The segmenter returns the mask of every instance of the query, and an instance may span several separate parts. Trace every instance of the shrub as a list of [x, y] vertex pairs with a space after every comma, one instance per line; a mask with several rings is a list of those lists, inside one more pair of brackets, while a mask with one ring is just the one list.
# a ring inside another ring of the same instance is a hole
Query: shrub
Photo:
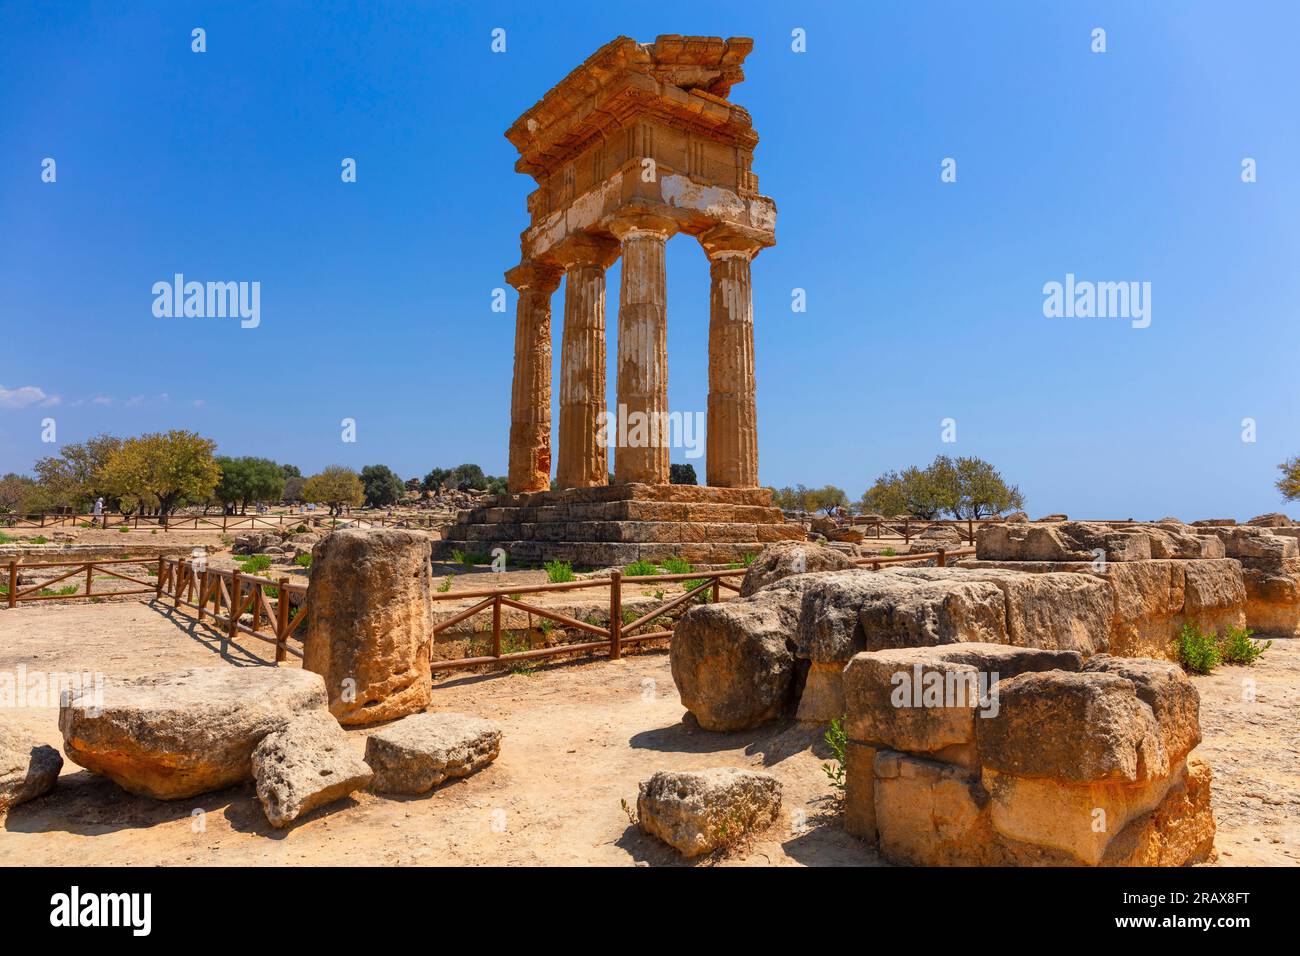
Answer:
[[1198, 625], [1185, 624], [1178, 638], [1179, 660], [1186, 671], [1198, 674], [1208, 674], [1222, 661], [1216, 637], [1204, 634]]
[[1252, 631], [1248, 628], [1228, 627], [1218, 640], [1218, 648], [1223, 664], [1234, 664], [1251, 665], [1272, 645], [1272, 641], [1259, 642], [1251, 639]]
[[3, 532], [0, 532], [0, 544], [14, 543], [17, 539]]
[[119, 533], [127, 533], [131, 530], [128, 526], [124, 525], [119, 527]]
[[544, 565], [548, 576], [548, 580], [552, 583], [565, 583], [575, 580], [571, 562], [557, 560], [546, 561]]
[[441, 593], [446, 593], [450, 591], [454, 577], [454, 575], [450, 575], [445, 576], [442, 582], [437, 586], [436, 590]]
[[49, 539], [42, 535], [38, 535], [27, 539], [28, 543], [35, 544], [47, 544]]
[[843, 724], [845, 717], [832, 719], [829, 729], [824, 733], [824, 739], [830, 750], [834, 763], [823, 763], [822, 768], [834, 788], [841, 791], [845, 790], [845, 760], [847, 737]]
[[640, 559], [627, 565], [624, 569], [624, 576], [649, 576], [658, 573], [658, 567], [652, 562]]
[[888, 547], [878, 553], [882, 556], [896, 556], [897, 554], [896, 550], [892, 547]]
[[298, 555], [295, 559], [295, 564], [301, 567], [310, 568], [312, 564], [313, 556], [311, 553], [305, 553]]

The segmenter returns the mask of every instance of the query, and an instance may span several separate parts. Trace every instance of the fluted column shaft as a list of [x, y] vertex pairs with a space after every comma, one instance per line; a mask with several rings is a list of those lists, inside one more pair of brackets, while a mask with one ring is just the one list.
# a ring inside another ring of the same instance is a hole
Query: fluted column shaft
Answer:
[[608, 464], [604, 433], [606, 377], [605, 271], [617, 254], [617, 244], [586, 238], [571, 244], [560, 252], [565, 265], [565, 302], [560, 391], [559, 457], [556, 482], [559, 488], [600, 486], [608, 483]]
[[506, 279], [518, 292], [508, 471], [508, 488], [511, 493], [542, 491], [550, 488], [551, 452], [551, 297], [558, 285], [561, 273], [558, 269], [531, 263], [524, 263], [506, 273]]
[[668, 374], [666, 344], [666, 295], [665, 244], [676, 228], [668, 221], [638, 219], [614, 224], [611, 228], [621, 241], [622, 273], [618, 321], [617, 361], [617, 415], [618, 439], [615, 449], [615, 481], [669, 484]]
[[709, 390], [707, 415], [706, 470], [708, 486], [745, 488], [758, 487], [758, 459], [755, 391], [754, 338], [751, 280], [751, 259], [758, 249], [736, 248], [711, 249], [706, 245], [710, 260]]

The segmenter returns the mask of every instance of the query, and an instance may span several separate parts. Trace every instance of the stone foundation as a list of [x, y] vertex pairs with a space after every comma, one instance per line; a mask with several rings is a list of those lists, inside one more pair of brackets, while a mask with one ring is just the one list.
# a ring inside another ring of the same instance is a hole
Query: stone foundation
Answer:
[[1206, 859], [1212, 850], [1214, 827], [1209, 801], [1210, 767], [1187, 754], [1200, 742], [1197, 692], [1176, 664], [1099, 655], [1081, 667], [1078, 655], [968, 642], [962, 645], [860, 653], [843, 671], [847, 720], [845, 823], [847, 831], [874, 842], [888, 861], [906, 865], [1181, 865]]
[[735, 562], [773, 542], [805, 539], [801, 526], [786, 523], [782, 512], [771, 504], [771, 492], [766, 489], [629, 483], [498, 496], [485, 506], [463, 512], [441, 541], [433, 543], [434, 559], [449, 559], [453, 550], [486, 554], [499, 547], [506, 550], [511, 563], [534, 562], [557, 559], [588, 567], [623, 565], [639, 559], [658, 560], [676, 556], [700, 564]]

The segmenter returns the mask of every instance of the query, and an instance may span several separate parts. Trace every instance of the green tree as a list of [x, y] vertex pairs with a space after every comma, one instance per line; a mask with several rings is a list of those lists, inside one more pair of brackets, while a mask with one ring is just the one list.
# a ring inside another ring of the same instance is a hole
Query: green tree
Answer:
[[303, 490], [303, 496], [308, 501], [325, 503], [328, 507], [330, 515], [338, 515], [346, 505], [361, 505], [365, 498], [363, 485], [357, 474], [344, 466], [328, 466], [321, 472], [308, 479]]
[[949, 509], [956, 519], [978, 519], [1002, 514], [1008, 511], [1024, 509], [1024, 497], [1017, 486], [1007, 484], [993, 465], [976, 457], [963, 457], [957, 459], [954, 466], [956, 485], [955, 503]]
[[241, 513], [246, 512], [247, 506], [262, 501], [279, 501], [283, 494], [286, 480], [282, 466], [269, 459], [252, 457], [233, 458], [220, 456], [215, 460], [221, 469], [221, 478], [213, 494], [214, 499], [223, 505], [227, 513], [233, 513], [237, 506]]
[[688, 463], [681, 464], [670, 464], [670, 483], [681, 485], [697, 485], [698, 481], [696, 473], [692, 464]]
[[35, 479], [25, 475], [10, 473], [0, 478], [0, 513], [27, 513], [33, 510], [29, 503], [36, 500], [39, 494], [39, 487]]
[[476, 490], [481, 491], [488, 489], [488, 479], [483, 470], [478, 464], [460, 464], [451, 470], [447, 483], [458, 491]]
[[953, 458], [939, 456], [925, 469], [914, 466], [881, 475], [862, 497], [861, 506], [864, 511], [891, 516], [908, 515], [928, 520], [937, 519], [946, 512], [957, 518], [979, 519], [1023, 507], [1024, 499], [1017, 486], [1007, 485], [993, 465], [976, 457]]
[[421, 483], [422, 490], [436, 494], [441, 493], [445, 484], [449, 481], [451, 474], [450, 469], [438, 468], [433, 468], [424, 477]]
[[165, 517], [184, 501], [209, 501], [222, 474], [213, 456], [216, 442], [189, 431], [174, 430], [164, 433], [151, 433], [126, 440], [110, 455], [95, 479], [111, 494], [131, 499], [140, 504], [155, 502], [160, 514]]
[[1294, 457], [1277, 466], [1282, 475], [1277, 481], [1275, 486], [1285, 500], [1292, 501], [1300, 498], [1300, 457]]
[[838, 507], [848, 507], [848, 496], [842, 489], [832, 485], [827, 485], [820, 488], [809, 490], [805, 497], [806, 511], [822, 511], [828, 515]]
[[299, 503], [306, 500], [303, 493], [307, 479], [302, 477], [290, 477], [285, 482], [283, 493], [283, 500], [288, 503]]
[[58, 455], [40, 459], [35, 463], [34, 470], [41, 490], [39, 507], [43, 510], [62, 507], [84, 512], [99, 497], [106, 497], [106, 505], [111, 509], [118, 505], [116, 498], [100, 477], [111, 455], [123, 445], [122, 439], [102, 434], [82, 442], [62, 446]]
[[360, 480], [363, 487], [364, 501], [367, 506], [373, 508], [386, 507], [400, 501], [405, 491], [404, 483], [388, 466], [380, 464], [363, 467], [360, 474]]

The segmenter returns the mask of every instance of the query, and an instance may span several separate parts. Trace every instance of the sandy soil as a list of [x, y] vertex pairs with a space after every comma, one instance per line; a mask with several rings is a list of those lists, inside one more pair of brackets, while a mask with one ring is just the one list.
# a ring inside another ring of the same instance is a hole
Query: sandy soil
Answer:
[[[841, 831], [835, 797], [819, 765], [827, 758], [818, 731], [788, 725], [726, 736], [686, 726], [664, 652], [650, 652], [615, 661], [597, 660], [539, 668], [530, 674], [452, 677], [438, 682], [434, 709], [471, 712], [500, 721], [505, 729], [500, 759], [481, 773], [418, 798], [392, 799], [364, 793], [310, 815], [286, 832], [268, 826], [250, 785], [171, 804], [133, 796], [68, 762], [55, 792], [12, 811], [0, 832], [0, 864], [309, 864], [672, 865], [677, 856], [633, 827], [621, 802], [634, 805], [637, 783], [659, 769], [693, 769], [723, 765], [766, 769], [783, 781], [786, 818], [739, 853], [704, 860], [702, 865], [879, 865], [874, 851]], [[1300, 863], [1300, 718], [1300, 641], [1277, 642], [1255, 669], [1227, 668], [1199, 682], [1206, 740], [1201, 749], [1215, 767], [1214, 799], [1221, 864]], [[253, 642], [225, 647], [219, 637], [182, 614], [141, 603], [22, 608], [0, 613], [0, 670], [91, 671], [128, 675], [196, 665], [261, 666], [270, 647]], [[60, 746], [55, 707], [31, 707], [11, 712], [38, 740]], [[1242, 678], [1255, 679], [1254, 703], [1242, 699]], [[359, 753], [364, 747], [365, 730], [349, 732]]]

